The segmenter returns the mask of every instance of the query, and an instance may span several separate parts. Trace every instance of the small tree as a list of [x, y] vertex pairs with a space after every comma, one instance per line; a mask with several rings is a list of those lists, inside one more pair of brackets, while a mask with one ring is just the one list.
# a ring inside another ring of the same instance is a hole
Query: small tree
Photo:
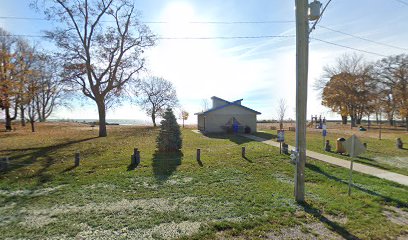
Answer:
[[277, 109], [278, 118], [280, 126], [279, 127], [280, 131], [281, 130], [283, 129], [283, 120], [284, 120], [287, 108], [287, 105], [285, 99], [280, 99], [278, 108]]
[[184, 127], [184, 121], [188, 119], [189, 115], [189, 114], [186, 110], [182, 110], [181, 113], [181, 118], [183, 122], [183, 129]]
[[171, 108], [168, 108], [163, 115], [163, 119], [161, 122], [160, 131], [156, 141], [159, 152], [172, 152], [180, 150], [182, 146], [182, 141], [180, 127], [177, 122], [176, 118]]

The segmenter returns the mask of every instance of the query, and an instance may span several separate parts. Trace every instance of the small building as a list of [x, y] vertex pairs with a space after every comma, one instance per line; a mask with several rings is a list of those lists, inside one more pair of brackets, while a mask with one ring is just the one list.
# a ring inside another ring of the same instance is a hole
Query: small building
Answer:
[[262, 113], [259, 112], [244, 106], [241, 103], [243, 99], [241, 99], [231, 102], [225, 100], [215, 96], [212, 97], [212, 108], [203, 112], [195, 113], [198, 117], [198, 130], [205, 132], [214, 133], [224, 132], [231, 133], [248, 133], [257, 131], [257, 115]]

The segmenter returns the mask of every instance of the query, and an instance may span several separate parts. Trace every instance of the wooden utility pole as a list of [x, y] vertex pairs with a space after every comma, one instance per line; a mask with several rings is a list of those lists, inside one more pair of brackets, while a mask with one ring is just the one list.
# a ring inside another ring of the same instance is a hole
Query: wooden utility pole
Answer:
[[304, 176], [306, 157], [306, 115], [307, 105], [308, 59], [309, 33], [308, 6], [308, 0], [295, 0], [296, 4], [296, 151], [297, 153], [295, 180], [295, 200], [300, 203], [304, 202], [305, 190], [305, 176]]

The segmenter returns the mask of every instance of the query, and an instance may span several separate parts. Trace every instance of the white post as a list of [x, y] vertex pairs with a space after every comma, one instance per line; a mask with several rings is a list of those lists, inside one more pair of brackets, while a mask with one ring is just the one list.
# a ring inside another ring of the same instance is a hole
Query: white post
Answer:
[[309, 25], [308, 18], [308, 0], [295, 0], [296, 6], [296, 84], [296, 147], [297, 155], [295, 179], [295, 200], [298, 202], [304, 202], [305, 188], [304, 190], [305, 182], [305, 178], [304, 174], [306, 158], [306, 117], [307, 99], [308, 65]]

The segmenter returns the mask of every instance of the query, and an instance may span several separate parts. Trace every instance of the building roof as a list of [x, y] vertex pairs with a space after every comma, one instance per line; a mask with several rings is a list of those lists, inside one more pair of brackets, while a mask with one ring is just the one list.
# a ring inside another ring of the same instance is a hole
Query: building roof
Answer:
[[240, 107], [244, 109], [255, 113], [256, 114], [261, 114], [261, 113], [250, 108], [249, 108], [237, 103], [239, 103], [244, 99], [241, 99], [231, 102], [228, 101], [215, 96], [214, 96], [210, 99], [215, 99], [213, 98], [223, 101], [227, 102], [226, 103], [225, 105], [222, 105], [218, 107], [214, 108], [208, 110], [203, 112], [195, 113], [195, 115], [204, 115], [208, 113], [216, 111], [232, 105]]

